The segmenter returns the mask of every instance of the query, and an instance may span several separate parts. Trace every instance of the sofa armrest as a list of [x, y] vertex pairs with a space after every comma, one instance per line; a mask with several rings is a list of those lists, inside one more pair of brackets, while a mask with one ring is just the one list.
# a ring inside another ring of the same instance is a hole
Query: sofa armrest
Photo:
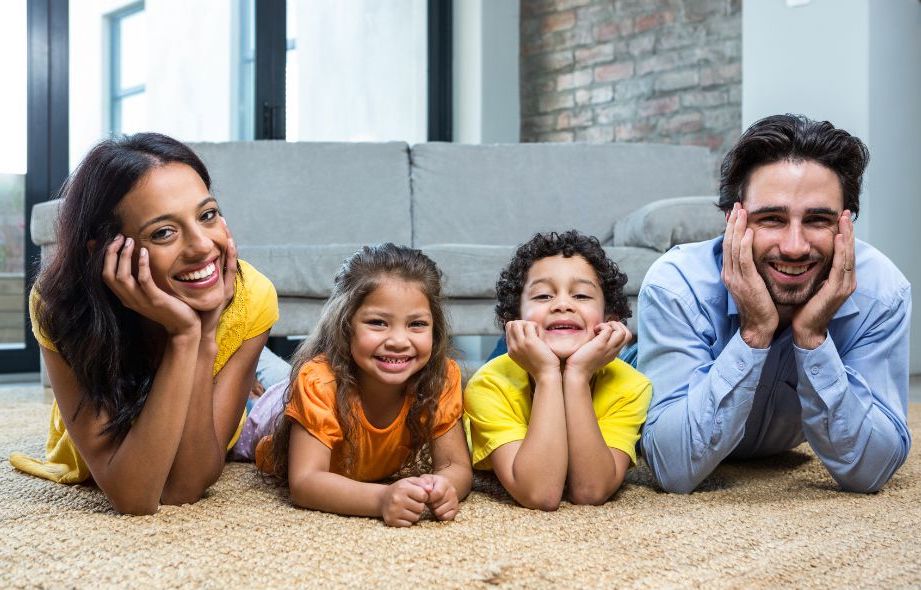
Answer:
[[725, 216], [716, 206], [716, 198], [708, 196], [663, 199], [652, 202], [616, 221], [613, 230], [613, 245], [651, 248], [664, 253], [677, 244], [701, 241], [713, 238], [724, 232], [726, 223]]
[[57, 226], [59, 211], [62, 202], [61, 198], [39, 203], [33, 207], [30, 222], [31, 239], [35, 245], [44, 246], [56, 243], [57, 239]]

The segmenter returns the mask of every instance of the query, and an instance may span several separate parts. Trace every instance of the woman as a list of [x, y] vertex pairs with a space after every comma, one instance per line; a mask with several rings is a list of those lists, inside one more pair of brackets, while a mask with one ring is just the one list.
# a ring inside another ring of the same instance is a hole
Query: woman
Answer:
[[56, 253], [44, 266], [30, 296], [30, 314], [55, 396], [45, 462], [15, 454], [9, 459], [17, 469], [66, 484], [93, 479], [120, 513], [153, 514], [160, 504], [194, 503], [221, 474], [227, 450], [236, 439], [259, 355], [278, 316], [277, 297], [270, 281], [236, 256], [236, 248], [210, 189], [210, 178], [201, 160], [184, 144], [160, 134], [145, 133], [102, 142], [92, 149], [64, 187]]

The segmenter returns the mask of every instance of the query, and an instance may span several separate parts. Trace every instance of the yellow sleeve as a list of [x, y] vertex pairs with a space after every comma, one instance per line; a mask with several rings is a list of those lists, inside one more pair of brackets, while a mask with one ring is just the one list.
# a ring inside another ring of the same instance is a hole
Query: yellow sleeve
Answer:
[[636, 445], [640, 437], [640, 430], [645, 421], [652, 393], [652, 385], [646, 377], [619, 359], [605, 367], [603, 375], [598, 376], [593, 394], [593, 403], [601, 432], [607, 446], [623, 451], [630, 457], [632, 465], [636, 463]]
[[[464, 392], [464, 415], [469, 427], [473, 466], [478, 469], [492, 469], [490, 455], [497, 448], [508, 443], [525, 439], [530, 416], [531, 403], [529, 390], [527, 384], [527, 374], [505, 355], [483, 366], [471, 379]], [[523, 383], [517, 372], [524, 373]], [[506, 374], [505, 370], [512, 370], [513, 375]]]
[[38, 313], [41, 303], [41, 299], [34, 285], [29, 293], [29, 311], [33, 335], [41, 346], [52, 351], [57, 352], [56, 348], [48, 336], [44, 334], [39, 325], [38, 318]]
[[279, 309], [276, 291], [271, 281], [251, 265], [241, 260], [239, 264], [243, 272], [245, 289], [247, 294], [248, 309], [246, 330], [244, 334], [244, 340], [250, 339], [270, 329], [277, 321], [279, 317]]

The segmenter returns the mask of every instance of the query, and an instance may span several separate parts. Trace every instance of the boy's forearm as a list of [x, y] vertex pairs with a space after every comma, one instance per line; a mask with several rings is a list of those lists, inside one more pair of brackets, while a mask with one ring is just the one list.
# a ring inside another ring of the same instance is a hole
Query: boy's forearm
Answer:
[[567, 479], [570, 495], [575, 503], [601, 504], [618, 488], [623, 479], [623, 474], [617, 473], [617, 465], [601, 433], [592, 403], [592, 393], [587, 380], [572, 377], [564, 379], [564, 395], [568, 456], [568, 470]]
[[541, 380], [536, 383], [533, 399], [531, 415], [526, 436], [516, 454], [512, 469], [514, 490], [509, 490], [518, 501], [526, 505], [533, 503], [528, 500], [539, 492], [549, 496], [561, 497], [566, 478], [567, 464], [566, 420], [562, 394], [562, 378], [558, 376], [556, 380], [551, 379]]

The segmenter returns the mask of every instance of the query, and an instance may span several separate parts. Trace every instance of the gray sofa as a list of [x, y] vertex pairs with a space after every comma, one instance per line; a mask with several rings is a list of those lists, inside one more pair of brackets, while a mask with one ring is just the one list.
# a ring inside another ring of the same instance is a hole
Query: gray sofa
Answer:
[[[497, 333], [493, 313], [495, 280], [517, 246], [539, 231], [575, 229], [597, 236], [630, 279], [626, 289], [632, 304], [649, 264], [674, 244], [717, 236], [725, 222], [713, 204], [713, 195], [712, 159], [707, 149], [684, 146], [633, 144], [539, 144], [485, 145], [378, 143], [295, 143], [262, 141], [193, 144], [212, 174], [213, 187], [239, 247], [240, 255], [272, 279], [280, 297], [280, 320], [271, 333], [277, 336], [303, 335], [312, 331], [341, 261], [363, 244], [388, 241], [420, 247], [440, 265], [445, 277], [445, 293], [453, 331], [457, 335], [484, 335]], [[42, 247], [43, 258], [54, 245], [57, 201], [35, 206], [31, 221], [33, 241]]]

